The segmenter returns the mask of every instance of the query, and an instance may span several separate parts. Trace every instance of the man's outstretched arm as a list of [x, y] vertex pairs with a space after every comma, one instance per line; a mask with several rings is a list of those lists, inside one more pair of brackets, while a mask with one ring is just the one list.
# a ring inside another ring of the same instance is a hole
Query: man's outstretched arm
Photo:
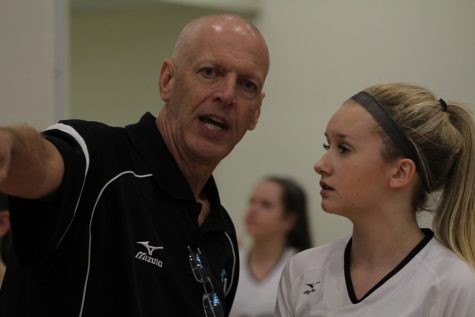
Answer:
[[32, 199], [44, 197], [52, 193], [60, 186], [64, 172], [64, 164], [63, 159], [57, 148], [33, 128], [28, 126], [17, 126], [0, 128], [0, 191], [15, 196]]

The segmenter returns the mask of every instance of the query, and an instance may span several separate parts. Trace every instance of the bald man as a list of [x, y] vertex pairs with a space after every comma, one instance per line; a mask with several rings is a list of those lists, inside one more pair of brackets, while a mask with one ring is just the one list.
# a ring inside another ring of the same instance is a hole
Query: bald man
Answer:
[[221, 204], [212, 173], [219, 162], [227, 156], [247, 131], [255, 128], [264, 96], [263, 87], [269, 66], [268, 50], [262, 35], [249, 21], [234, 15], [214, 15], [199, 18], [186, 25], [179, 36], [171, 58], [164, 61], [160, 72], [159, 89], [164, 105], [157, 118], [147, 113], [136, 123], [123, 128], [114, 128], [99, 123], [76, 120], [64, 120], [40, 134], [28, 127], [0, 128], [0, 190], [17, 197], [11, 200], [10, 210], [15, 253], [8, 268], [0, 295], [0, 316], [227, 316], [234, 298], [239, 270], [235, 230], [230, 218]]

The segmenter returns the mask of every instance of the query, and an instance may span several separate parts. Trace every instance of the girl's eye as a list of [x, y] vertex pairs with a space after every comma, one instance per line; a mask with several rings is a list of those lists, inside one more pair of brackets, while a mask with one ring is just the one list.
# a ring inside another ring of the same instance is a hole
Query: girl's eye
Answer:
[[[344, 145], [338, 145], [337, 148], [339, 153], [344, 154], [349, 153], [351, 150], [348, 146]], [[327, 143], [323, 143], [323, 146], [324, 150], [328, 150], [330, 149], [330, 145]]]
[[269, 209], [271, 207], [271, 203], [268, 201], [263, 201], [262, 200], [261, 205], [264, 209]]
[[350, 152], [350, 150], [347, 146], [343, 145], [339, 145], [338, 148], [339, 152], [343, 154]]

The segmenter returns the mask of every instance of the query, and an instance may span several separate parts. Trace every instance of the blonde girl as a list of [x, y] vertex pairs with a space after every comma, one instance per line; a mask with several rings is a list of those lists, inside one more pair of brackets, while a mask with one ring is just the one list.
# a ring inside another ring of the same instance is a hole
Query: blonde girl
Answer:
[[[280, 282], [276, 312], [276, 316], [383, 316], [387, 317], [424, 316], [475, 316], [475, 170], [474, 121], [468, 109], [459, 104], [438, 99], [428, 89], [408, 84], [387, 84], [372, 86], [350, 98], [330, 119], [325, 134], [327, 141], [324, 146], [327, 151], [314, 167], [320, 178], [322, 207], [325, 211], [347, 217], [354, 224], [351, 237], [302, 252], [293, 257], [284, 271]], [[416, 212], [429, 208], [429, 197], [436, 197], [433, 230], [417, 227]]]

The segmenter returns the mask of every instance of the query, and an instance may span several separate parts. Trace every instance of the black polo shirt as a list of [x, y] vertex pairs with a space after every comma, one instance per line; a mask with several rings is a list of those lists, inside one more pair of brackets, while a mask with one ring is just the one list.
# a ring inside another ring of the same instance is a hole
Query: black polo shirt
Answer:
[[[54, 196], [42, 201], [36, 200], [12, 199], [11, 216], [15, 255], [9, 263], [0, 295], [0, 316], [197, 316], [204, 316], [203, 300], [206, 292], [216, 291], [227, 315], [233, 301], [237, 285], [239, 265], [235, 231], [229, 215], [221, 205], [215, 183], [211, 176], [203, 191], [210, 201], [211, 211], [205, 222], [198, 227], [199, 203], [195, 202], [193, 194], [157, 129], [154, 117], [147, 112], [138, 123], [122, 128], [110, 127], [100, 123], [75, 120], [63, 121], [44, 132], [45, 137], [52, 141], [64, 157], [65, 173], [61, 187]], [[207, 268], [206, 282], [200, 283], [193, 273], [190, 252], [202, 251], [204, 264]]]

